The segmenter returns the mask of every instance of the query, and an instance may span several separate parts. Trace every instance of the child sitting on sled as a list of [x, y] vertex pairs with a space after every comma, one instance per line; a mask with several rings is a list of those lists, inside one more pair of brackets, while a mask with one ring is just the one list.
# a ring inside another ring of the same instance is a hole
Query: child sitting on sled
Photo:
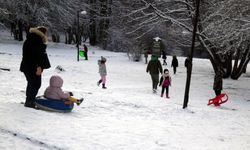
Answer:
[[159, 86], [163, 86], [162, 87], [161, 97], [163, 97], [164, 91], [166, 88], [166, 98], [170, 98], [169, 95], [169, 87], [171, 84], [171, 78], [169, 74], [169, 70], [168, 69], [164, 69], [164, 72], [161, 78], [160, 77], [160, 81]]
[[77, 99], [73, 97], [72, 98], [73, 94], [72, 92], [65, 92], [61, 89], [63, 85], [63, 80], [60, 76], [54, 75], [50, 78], [50, 83], [49, 87], [47, 87], [44, 93], [44, 95], [46, 98], [53, 99], [57, 99], [61, 100], [62, 99], [71, 101], [77, 104], [78, 105], [82, 104], [83, 98], [79, 99]]

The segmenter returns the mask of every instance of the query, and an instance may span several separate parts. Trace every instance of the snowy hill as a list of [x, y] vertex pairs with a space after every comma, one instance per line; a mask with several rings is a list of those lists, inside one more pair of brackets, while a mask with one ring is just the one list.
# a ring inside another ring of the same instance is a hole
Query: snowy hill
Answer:
[[[172, 57], [168, 56], [167, 61], [172, 77], [172, 85], [170, 88], [170, 99], [160, 98], [160, 87], [157, 94], [152, 93], [150, 76], [146, 72], [146, 65], [142, 62], [133, 62], [129, 61], [125, 53], [115, 53], [102, 50], [96, 47], [89, 47], [89, 60], [86, 61], [82, 59], [77, 63], [76, 47], [72, 45], [56, 44], [49, 43], [47, 50], [52, 67], [43, 73], [42, 86], [39, 91], [40, 96], [48, 85], [50, 76], [56, 74], [61, 76], [64, 80], [63, 90], [72, 91], [76, 97], [84, 97], [85, 101], [79, 106], [75, 106], [74, 110], [70, 113], [56, 113], [26, 108], [19, 102], [24, 102], [25, 96], [26, 81], [24, 76], [19, 70], [22, 52], [22, 42], [1, 41], [0, 44], [0, 67], [10, 68], [10, 71], [0, 71], [0, 148], [9, 150], [16, 149], [20, 150], [49, 149], [92, 150], [250, 150], [250, 98], [249, 87], [250, 79], [249, 68], [246, 74], [238, 80], [240, 81], [224, 80], [224, 91], [229, 95], [229, 101], [218, 108], [211, 106], [207, 106], [208, 99], [215, 97], [212, 89], [213, 81], [213, 71], [209, 61], [202, 59], [194, 59], [193, 71], [191, 85], [188, 109], [182, 109], [186, 79], [186, 71], [184, 67], [184, 58], [178, 57], [180, 66], [177, 69], [177, 74], [173, 75], [170, 66]], [[107, 90], [102, 89], [95, 84], [99, 79], [97, 60], [104, 55], [107, 59]], [[66, 71], [60, 73], [55, 70], [57, 65], [61, 65]]]

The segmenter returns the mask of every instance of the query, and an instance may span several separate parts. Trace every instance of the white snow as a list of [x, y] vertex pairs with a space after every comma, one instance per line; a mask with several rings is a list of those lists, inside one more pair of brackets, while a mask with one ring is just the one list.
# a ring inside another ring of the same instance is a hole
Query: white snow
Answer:
[[[150, 75], [146, 73], [146, 66], [143, 61], [139, 62], [133, 62], [129, 60], [125, 53], [115, 53], [102, 50], [96, 47], [89, 47], [89, 61], [82, 59], [77, 63], [76, 47], [72, 45], [57, 44], [49, 43], [47, 50], [52, 67], [43, 72], [42, 84], [38, 95], [42, 95], [49, 82], [50, 75], [58, 74], [64, 79], [63, 89], [74, 93], [75, 97], [84, 97], [85, 101], [79, 106], [75, 106], [71, 113], [58, 113], [32, 109], [24, 107], [20, 102], [24, 102], [25, 96], [26, 81], [24, 76], [19, 70], [22, 52], [22, 42], [16, 42], [2, 38], [0, 42], [0, 67], [8, 68], [12, 71], [0, 71], [0, 149], [14, 150], [58, 149], [79, 150], [250, 150], [250, 86], [250, 70], [237, 81], [229, 79], [224, 80], [224, 91], [229, 95], [229, 100], [220, 107], [207, 106], [207, 101], [215, 95], [212, 89], [213, 83], [213, 71], [209, 60], [201, 59], [194, 59], [190, 93], [189, 98], [189, 104], [187, 109], [182, 109], [186, 79], [186, 71], [184, 67], [184, 58], [178, 57], [179, 63], [176, 75], [172, 75], [172, 85], [170, 89], [170, 99], [160, 97], [160, 87], [157, 94], [152, 93]], [[102, 56], [107, 57], [107, 89], [103, 89], [95, 84], [99, 79], [97, 60]], [[167, 60], [168, 66], [163, 68], [168, 68], [172, 72], [171, 63], [172, 57], [168, 56]], [[59, 74], [55, 68], [60, 64], [66, 71]]]

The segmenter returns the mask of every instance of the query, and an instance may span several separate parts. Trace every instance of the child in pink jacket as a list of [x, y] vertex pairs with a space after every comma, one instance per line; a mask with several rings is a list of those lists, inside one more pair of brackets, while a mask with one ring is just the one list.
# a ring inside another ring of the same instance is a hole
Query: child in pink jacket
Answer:
[[73, 96], [72, 92], [65, 92], [61, 89], [63, 84], [63, 80], [60, 76], [54, 75], [50, 78], [50, 83], [49, 87], [47, 87], [44, 93], [44, 95], [46, 98], [55, 99], [60, 99], [58, 100], [62, 99], [71, 101], [77, 104], [78, 105], [82, 104], [83, 98], [79, 99], [77, 99], [73, 97], [71, 96]]
[[163, 86], [162, 87], [161, 97], [163, 97], [164, 91], [166, 88], [166, 98], [170, 98], [169, 95], [169, 86], [171, 86], [171, 78], [169, 74], [169, 70], [168, 69], [164, 69], [164, 72], [161, 78], [160, 77], [160, 81], [159, 86]]

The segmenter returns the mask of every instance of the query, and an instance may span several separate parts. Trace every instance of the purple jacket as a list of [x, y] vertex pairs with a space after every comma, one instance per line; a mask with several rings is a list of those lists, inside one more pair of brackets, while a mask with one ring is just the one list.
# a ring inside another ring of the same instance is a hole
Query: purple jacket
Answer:
[[165, 73], [161, 76], [159, 85], [163, 86], [164, 87], [170, 86], [171, 84], [171, 78], [167, 73], [166, 75]]
[[68, 92], [63, 92], [63, 90], [61, 88], [63, 84], [63, 79], [59, 76], [55, 75], [51, 77], [50, 80], [50, 86], [46, 88], [45, 93], [44, 91], [44, 95], [46, 98], [55, 99], [66, 99], [71, 96], [70, 95]]

